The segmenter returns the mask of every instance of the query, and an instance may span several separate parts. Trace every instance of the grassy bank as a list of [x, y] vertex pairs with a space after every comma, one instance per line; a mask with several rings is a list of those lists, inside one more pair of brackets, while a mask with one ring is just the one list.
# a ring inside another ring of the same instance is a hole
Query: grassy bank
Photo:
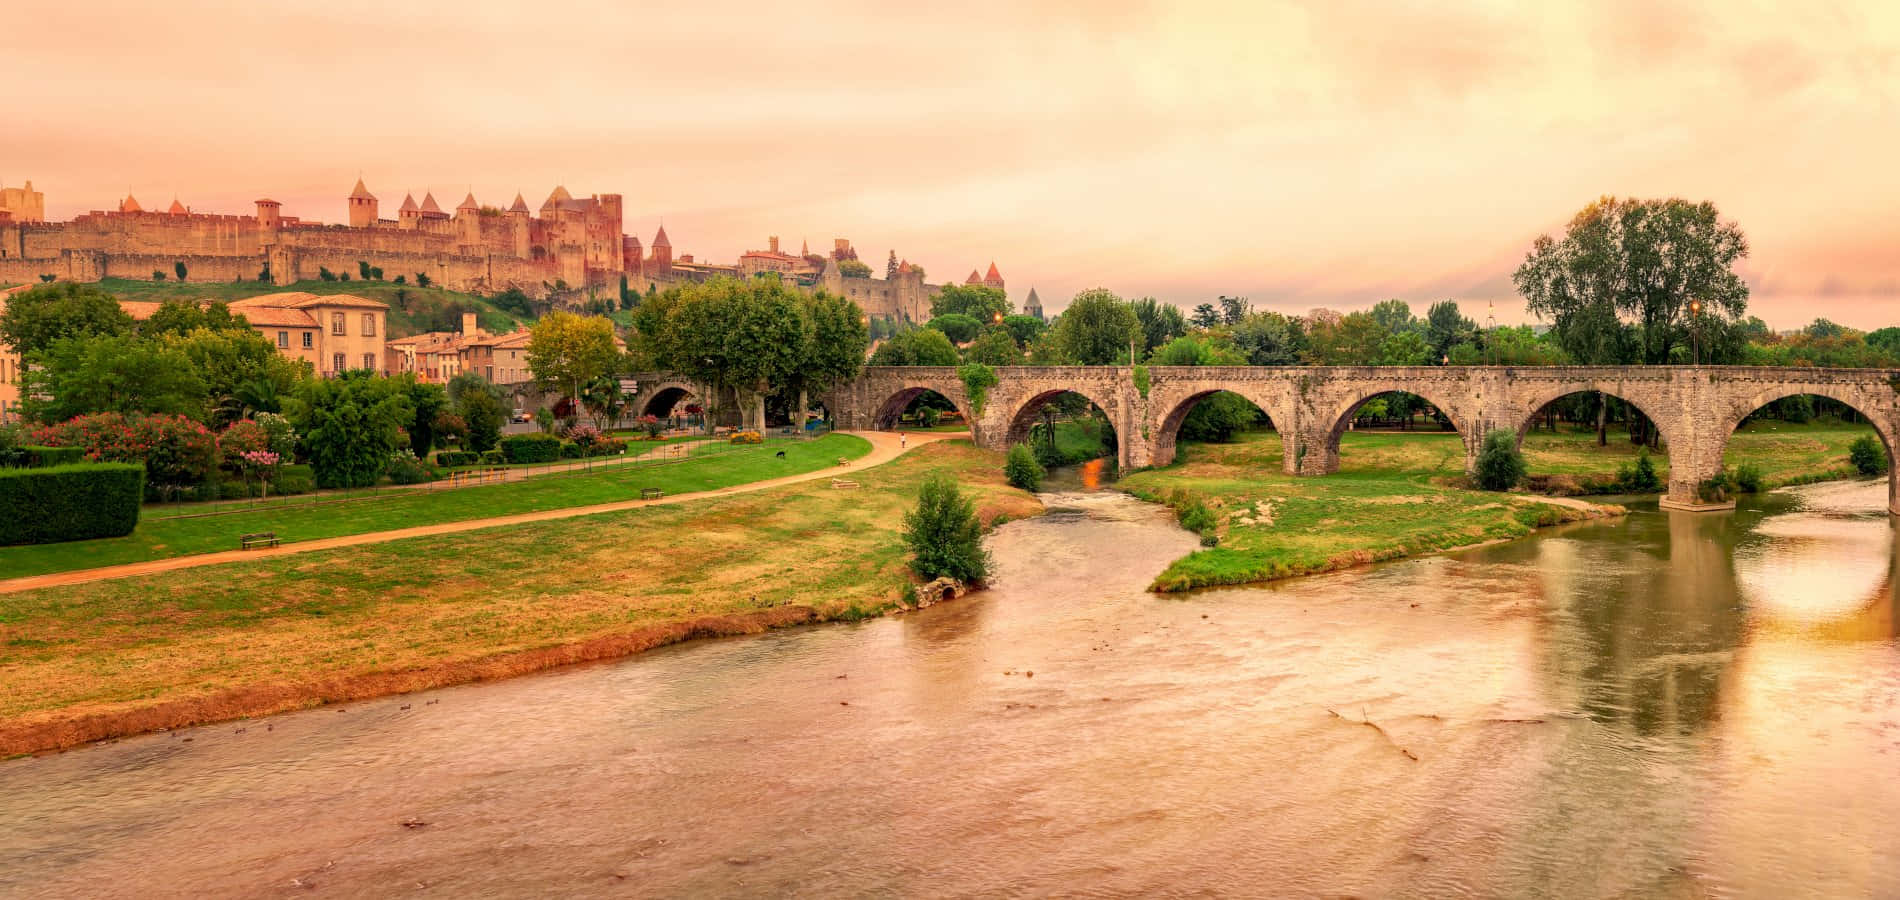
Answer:
[[860, 490], [836, 491], [822, 480], [690, 503], [394, 542], [9, 595], [0, 610], [0, 754], [56, 747], [119, 734], [238, 717], [525, 672], [562, 663], [619, 655], [685, 638], [876, 614], [893, 606], [908, 583], [899, 526], [925, 476], [944, 469], [976, 497], [985, 520], [1033, 515], [1041, 509], [1032, 497], [1001, 483], [1000, 456], [955, 440], [920, 447], [894, 462], [855, 473]]
[[836, 465], [838, 458], [859, 458], [870, 451], [870, 443], [853, 435], [835, 434], [808, 441], [773, 440], [741, 450], [664, 465], [603, 464], [597, 472], [436, 491], [387, 491], [371, 499], [316, 505], [300, 505], [189, 518], [143, 519], [130, 536], [88, 541], [0, 548], [0, 577], [17, 577], [143, 561], [235, 548], [239, 534], [273, 530], [284, 543], [638, 498], [641, 488], [656, 487], [673, 494], [707, 490], [817, 470]]
[[[1848, 460], [1848, 446], [1857, 438], [1876, 434], [1869, 425], [1824, 421], [1794, 424], [1766, 419], [1744, 425], [1731, 436], [1723, 458], [1730, 467], [1748, 464], [1762, 470], [1764, 487], [1852, 477], [1856, 474]], [[1619, 466], [1633, 465], [1640, 451], [1621, 430], [1611, 429], [1607, 446], [1597, 447], [1594, 430], [1575, 430], [1563, 425], [1556, 433], [1537, 429], [1525, 435], [1524, 450], [1531, 475], [1539, 478], [1538, 487], [1554, 493], [1575, 493], [1588, 490], [1590, 485], [1613, 481]], [[1651, 460], [1662, 480], [1668, 481], [1668, 459], [1666, 449], [1651, 452]]]
[[1464, 457], [1460, 440], [1453, 434], [1351, 433], [1342, 442], [1340, 471], [1322, 478], [1300, 478], [1281, 473], [1281, 439], [1273, 432], [1253, 432], [1232, 444], [1184, 445], [1181, 462], [1165, 468], [1136, 472], [1119, 483], [1136, 496], [1194, 511], [1183, 522], [1218, 540], [1218, 545], [1177, 560], [1155, 580], [1154, 589], [1168, 591], [1269, 580], [1528, 534], [1538, 527], [1615, 513], [1616, 508], [1579, 508], [1519, 496], [1469, 491], [1450, 484], [1462, 474]]
[[[412, 285], [396, 285], [388, 281], [301, 281], [284, 287], [252, 281], [238, 282], [160, 282], [111, 278], [100, 281], [97, 287], [124, 300], [160, 302], [169, 299], [213, 299], [227, 302], [271, 293], [302, 292], [323, 295], [346, 293], [380, 301], [390, 305], [386, 328], [390, 337], [400, 337], [432, 330], [431, 325], [459, 331], [459, 319], [450, 324], [443, 317], [454, 304], [477, 313], [482, 328], [496, 334], [514, 330], [521, 317], [498, 308], [483, 297], [436, 287], [423, 288]], [[386, 279], [401, 273], [413, 279], [414, 273], [385, 272]]]

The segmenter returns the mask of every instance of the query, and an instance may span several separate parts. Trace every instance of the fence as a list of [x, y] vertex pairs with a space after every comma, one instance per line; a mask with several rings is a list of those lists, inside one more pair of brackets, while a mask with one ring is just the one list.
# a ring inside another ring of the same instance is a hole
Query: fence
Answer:
[[[326, 490], [264, 498], [189, 502], [155, 502], [144, 505], [145, 519], [154, 520], [201, 517], [259, 510], [371, 501], [480, 486], [548, 478], [584, 476], [605, 471], [634, 470], [769, 448], [770, 444], [732, 444], [727, 437], [706, 436], [699, 439], [664, 443], [632, 442], [624, 455], [591, 457], [550, 463], [476, 468], [453, 472], [441, 479], [415, 484]], [[801, 432], [791, 428], [771, 429], [767, 436], [777, 439], [809, 441], [829, 432], [827, 428]]]

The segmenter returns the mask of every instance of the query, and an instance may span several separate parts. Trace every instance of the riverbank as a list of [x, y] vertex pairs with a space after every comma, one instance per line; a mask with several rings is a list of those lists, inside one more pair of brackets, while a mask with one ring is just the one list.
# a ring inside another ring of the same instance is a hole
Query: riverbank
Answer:
[[1525, 536], [1538, 528], [1623, 514], [1622, 507], [1523, 495], [1478, 492], [1450, 484], [1462, 473], [1464, 454], [1456, 435], [1353, 433], [1342, 439], [1340, 471], [1322, 478], [1288, 476], [1281, 471], [1281, 442], [1274, 432], [1249, 432], [1231, 444], [1200, 444], [1182, 447], [1182, 461], [1168, 467], [1137, 472], [1124, 477], [1118, 487], [1142, 499], [1174, 506], [1184, 525], [1216, 543], [1177, 560], [1153, 581], [1152, 590], [1167, 592], [1264, 581], [1323, 572], [1421, 553], [1443, 551]]
[[616, 657], [687, 639], [878, 615], [903, 603], [910, 584], [899, 526], [925, 477], [946, 470], [971, 494], [986, 525], [1039, 513], [1041, 503], [1001, 481], [1001, 456], [959, 441], [912, 442], [912, 450], [890, 463], [852, 473], [860, 488], [840, 490], [821, 480], [702, 500], [84, 584], [9, 594], [0, 644], [0, 755], [58, 749], [104, 738], [509, 676], [575, 662]]
[[[1848, 458], [1849, 446], [1859, 437], [1877, 435], [1869, 425], [1823, 420], [1797, 424], [1774, 420], [1761, 420], [1744, 425], [1731, 436], [1724, 453], [1724, 463], [1732, 468], [1751, 464], [1762, 474], [1762, 489], [1858, 477]], [[1615, 482], [1619, 467], [1633, 466], [1643, 449], [1631, 443], [1624, 432], [1612, 429], [1606, 446], [1597, 446], [1594, 429], [1560, 426], [1559, 431], [1533, 430], [1525, 436], [1523, 448], [1531, 477], [1530, 486], [1539, 492], [1560, 495], [1619, 492]], [[1667, 481], [1670, 460], [1665, 449], [1648, 454], [1660, 480]]]

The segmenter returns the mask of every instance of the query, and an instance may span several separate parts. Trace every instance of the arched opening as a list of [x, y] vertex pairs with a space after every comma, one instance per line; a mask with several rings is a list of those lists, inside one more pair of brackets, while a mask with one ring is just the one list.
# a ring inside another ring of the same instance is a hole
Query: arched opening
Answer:
[[1737, 408], [1744, 411], [1723, 434], [1719, 469], [1701, 474], [1700, 486], [1705, 496], [1719, 500], [1791, 484], [1886, 475], [1888, 508], [1896, 498], [1892, 461], [1895, 449], [1894, 434], [1849, 402], [1824, 394], [1773, 391], [1752, 397]]
[[1186, 461], [1183, 445], [1199, 448], [1205, 445], [1221, 445], [1209, 455], [1229, 464], [1247, 464], [1255, 462], [1271, 468], [1285, 468], [1285, 456], [1281, 437], [1269, 413], [1255, 402], [1236, 392], [1221, 390], [1196, 393], [1177, 404], [1163, 420], [1155, 441], [1153, 464], [1157, 466]]
[[967, 431], [969, 427], [968, 417], [948, 396], [929, 388], [914, 386], [899, 391], [888, 398], [880, 407], [872, 423], [877, 430], [922, 430]]
[[1006, 438], [1008, 446], [1027, 442], [1044, 466], [1050, 468], [1082, 465], [1100, 459], [1115, 463], [1119, 457], [1119, 437], [1106, 410], [1086, 395], [1073, 390], [1059, 389], [1037, 394], [1020, 405], [1010, 420]]
[[1465, 472], [1474, 454], [1462, 424], [1454, 420], [1447, 407], [1425, 396], [1401, 390], [1387, 390], [1366, 394], [1345, 408], [1335, 419], [1323, 449], [1324, 472], [1343, 468], [1374, 467], [1455, 475]]
[[1527, 485], [1534, 491], [1562, 495], [1617, 493], [1649, 494], [1664, 491], [1669, 481], [1669, 450], [1664, 432], [1639, 405], [1620, 396], [1599, 390], [1579, 389], [1548, 398], [1516, 426], [1517, 440], [1527, 465]]

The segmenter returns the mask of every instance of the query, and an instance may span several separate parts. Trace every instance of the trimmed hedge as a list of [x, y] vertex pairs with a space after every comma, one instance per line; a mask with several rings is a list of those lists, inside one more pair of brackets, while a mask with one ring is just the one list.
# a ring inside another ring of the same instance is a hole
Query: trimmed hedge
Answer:
[[79, 447], [64, 447], [27, 445], [20, 448], [26, 459], [25, 466], [31, 468], [40, 468], [74, 464], [84, 462], [84, 449]]
[[468, 466], [477, 464], [481, 459], [482, 454], [471, 451], [459, 451], [443, 450], [435, 453], [435, 460], [437, 465], [448, 467]]
[[128, 535], [138, 524], [145, 475], [144, 466], [131, 463], [84, 463], [44, 468], [0, 470], [0, 508], [9, 512], [0, 519], [0, 545], [61, 542]]
[[560, 458], [562, 441], [558, 437], [548, 434], [511, 435], [503, 438], [500, 442], [500, 449], [509, 463], [538, 463], [551, 462]]
[[492, 449], [481, 451], [479, 455], [481, 464], [502, 464], [506, 462], [505, 454], [499, 449]]

